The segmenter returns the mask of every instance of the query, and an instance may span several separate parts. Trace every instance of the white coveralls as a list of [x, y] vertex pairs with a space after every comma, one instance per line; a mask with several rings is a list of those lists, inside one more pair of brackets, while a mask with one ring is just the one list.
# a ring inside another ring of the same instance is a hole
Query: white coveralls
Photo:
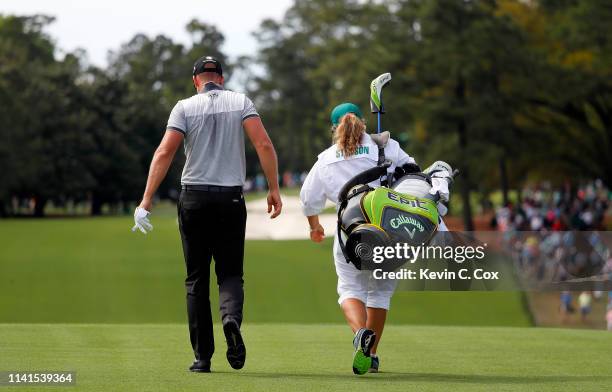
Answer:
[[[368, 134], [364, 134], [355, 154], [349, 157], [345, 157], [339, 152], [336, 143], [322, 152], [306, 178], [300, 193], [304, 216], [311, 216], [320, 214], [323, 210], [327, 199], [338, 204], [338, 194], [343, 185], [355, 175], [377, 165], [378, 157], [378, 147]], [[340, 248], [336, 234], [334, 241], [333, 249], [336, 272], [338, 276], [338, 282], [337, 289], [339, 297], [338, 301], [340, 305], [346, 298], [354, 298], [363, 302], [367, 307], [389, 309], [390, 301], [397, 284], [397, 280], [383, 279], [374, 279], [371, 272], [367, 270], [359, 270], [351, 263], [347, 262]], [[404, 152], [397, 141], [390, 138], [384, 150], [386, 159], [391, 160], [392, 164], [387, 171], [391, 173], [399, 166], [409, 163], [415, 163], [414, 159]], [[446, 226], [442, 221], [438, 229], [445, 232]], [[380, 181], [369, 183], [373, 187], [380, 187]]]

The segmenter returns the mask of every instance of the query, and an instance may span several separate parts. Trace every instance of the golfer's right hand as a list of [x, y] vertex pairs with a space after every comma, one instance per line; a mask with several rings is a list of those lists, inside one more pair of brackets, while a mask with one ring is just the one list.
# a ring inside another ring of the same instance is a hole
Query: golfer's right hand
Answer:
[[269, 191], [267, 198], [268, 209], [268, 213], [272, 213], [270, 218], [273, 219], [280, 215], [282, 208], [282, 202], [279, 190]]
[[149, 232], [153, 230], [153, 226], [150, 222], [149, 218], [150, 212], [145, 209], [141, 207], [137, 207], [134, 214], [134, 220], [135, 224], [131, 231], [140, 230], [143, 234], [147, 234]]
[[310, 237], [312, 241], [317, 243], [322, 242], [325, 237], [324, 229], [322, 225], [320, 224], [319, 224], [313, 228], [310, 229]]

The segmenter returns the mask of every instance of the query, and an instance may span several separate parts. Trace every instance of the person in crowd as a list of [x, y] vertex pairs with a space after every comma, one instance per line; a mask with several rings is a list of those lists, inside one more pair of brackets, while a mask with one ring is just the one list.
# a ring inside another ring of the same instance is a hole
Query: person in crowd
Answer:
[[572, 296], [570, 291], [562, 291], [560, 298], [560, 304], [561, 322], [563, 323], [567, 322], [569, 317], [574, 311], [572, 304]]
[[578, 298], [578, 302], [580, 310], [581, 318], [582, 322], [585, 323], [588, 321], [588, 315], [590, 314], [592, 306], [592, 296], [590, 291], [582, 291]]

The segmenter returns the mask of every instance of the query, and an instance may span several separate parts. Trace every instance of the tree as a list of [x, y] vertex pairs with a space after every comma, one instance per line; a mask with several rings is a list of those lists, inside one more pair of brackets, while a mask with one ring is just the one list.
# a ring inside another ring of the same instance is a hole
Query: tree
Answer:
[[75, 81], [79, 73], [78, 60], [73, 56], [68, 56], [62, 61], [55, 61], [53, 43], [43, 30], [54, 19], [46, 16], [38, 15], [30, 17], [0, 17], [0, 33], [3, 38], [0, 47], [1, 56], [4, 60], [1, 68], [0, 99], [4, 110], [0, 113], [6, 124], [10, 124], [3, 136], [4, 151], [0, 152], [0, 157], [6, 177], [0, 185], [4, 206], [10, 196], [30, 197], [35, 199], [35, 215], [40, 216], [44, 213], [44, 206], [48, 200], [62, 201], [68, 194], [79, 193], [87, 184], [87, 177], [79, 164], [80, 155], [79, 146], [83, 138], [78, 128], [80, 113], [78, 103], [75, 99]]
[[607, 2], [599, 0], [557, 2], [545, 1], [533, 11], [540, 13], [546, 22], [537, 35], [532, 36], [531, 44], [537, 57], [541, 71], [535, 76], [536, 88], [531, 89], [529, 112], [524, 113], [528, 124], [539, 129], [540, 142], [537, 147], [546, 158], [542, 166], [543, 170], [562, 172], [578, 180], [597, 178], [602, 179], [608, 187], [612, 186], [612, 41], [612, 9]]
[[[345, 0], [326, 1], [317, 0], [306, 2], [296, 2], [287, 12], [281, 21], [265, 20], [255, 34], [262, 48], [256, 60], [264, 67], [264, 74], [255, 79], [252, 92], [278, 149], [280, 165], [285, 170], [304, 170], [309, 168], [320, 151], [330, 145], [331, 140], [329, 114], [332, 108], [341, 102], [352, 101], [361, 105], [365, 111], [368, 102], [370, 81], [381, 72], [387, 71], [400, 56], [385, 45], [386, 39], [381, 40], [384, 34], [393, 34], [396, 23], [386, 4]], [[389, 118], [389, 130], [401, 116], [396, 113]]]
[[[514, 145], [510, 141], [515, 133], [512, 124], [512, 96], [503, 87], [503, 82], [515, 75], [520, 44], [520, 31], [506, 18], [496, 16], [493, 2], [438, 0], [425, 2], [417, 11], [420, 36], [416, 59], [416, 82], [420, 87], [420, 101], [418, 105], [429, 132], [433, 134], [432, 142], [448, 144], [445, 154], [461, 168], [461, 176], [458, 182], [462, 198], [464, 226], [466, 230], [473, 230], [470, 196], [471, 191], [481, 185], [480, 178], [491, 175], [489, 168], [493, 162], [499, 162], [504, 193], [507, 201], [507, 181], [505, 160]], [[497, 152], [498, 158], [493, 160], [491, 154], [481, 153], [491, 148]]]
[[[3, 59], [0, 68], [0, 116], [9, 126], [0, 131], [0, 165], [6, 174], [0, 184], [0, 214], [10, 213], [10, 198], [36, 200], [34, 215], [43, 216], [47, 200], [61, 206], [69, 201], [81, 202], [89, 199], [93, 216], [100, 214], [104, 205], [116, 206], [136, 201], [141, 195], [153, 150], [161, 138], [168, 114], [176, 101], [194, 93], [191, 75], [193, 61], [204, 54], [215, 55], [225, 62], [225, 55], [219, 50], [224, 38], [214, 27], [194, 20], [187, 27], [193, 41], [188, 48], [163, 36], [153, 38], [137, 35], [112, 56], [109, 68], [104, 70], [93, 67], [85, 68], [79, 52], [66, 55], [61, 61], [55, 58], [55, 46], [43, 30], [54, 18], [39, 15], [30, 17], [0, 17], [0, 55]], [[175, 164], [161, 190], [163, 195], [178, 184], [178, 168]]]

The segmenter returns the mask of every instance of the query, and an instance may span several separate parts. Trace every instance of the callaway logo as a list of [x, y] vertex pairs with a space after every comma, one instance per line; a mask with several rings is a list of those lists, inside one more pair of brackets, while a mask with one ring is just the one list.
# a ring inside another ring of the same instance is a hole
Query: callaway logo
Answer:
[[416, 227], [413, 227], [412, 231], [411, 231], [406, 227], [403, 228], [406, 230], [412, 240], [414, 237], [414, 235], [416, 231]]
[[[401, 226], [404, 225], [411, 225], [416, 229], [418, 228], [420, 232], [424, 232], [425, 229], [421, 222], [411, 217], [407, 217], [403, 215], [400, 215], [396, 218], [394, 218], [390, 220], [390, 224], [392, 228], [396, 229]], [[412, 235], [414, 235], [414, 231], [413, 229]], [[407, 227], [405, 229], [408, 231]]]

